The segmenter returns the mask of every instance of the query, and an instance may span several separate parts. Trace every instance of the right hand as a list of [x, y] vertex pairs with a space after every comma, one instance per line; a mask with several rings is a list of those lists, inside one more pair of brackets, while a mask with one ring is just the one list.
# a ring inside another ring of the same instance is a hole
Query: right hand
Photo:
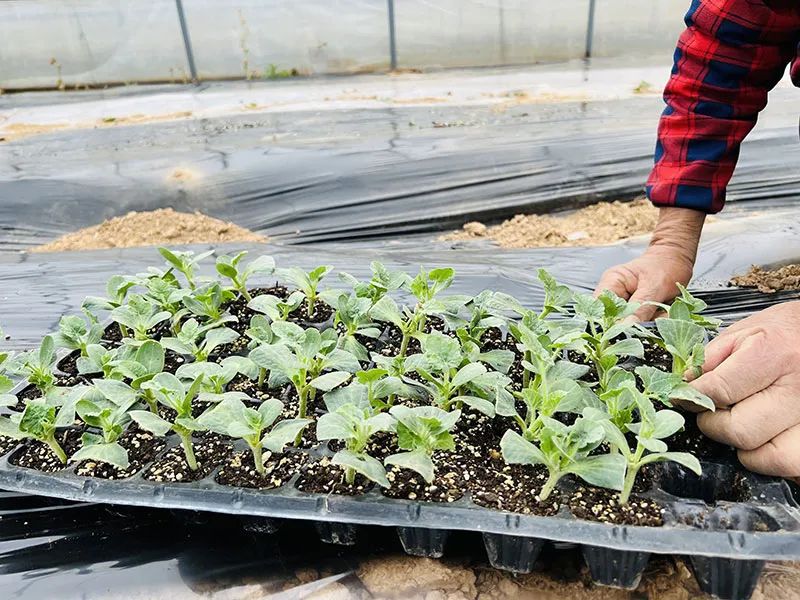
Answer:
[[[629, 262], [609, 268], [603, 274], [596, 288], [596, 294], [608, 289], [624, 299], [642, 303], [648, 301], [667, 303], [676, 297], [679, 291], [675, 283], [688, 284], [693, 273], [693, 262], [682, 252], [667, 246], [650, 246], [641, 256]], [[633, 315], [640, 321], [650, 321], [660, 309], [656, 306], [644, 304]]]

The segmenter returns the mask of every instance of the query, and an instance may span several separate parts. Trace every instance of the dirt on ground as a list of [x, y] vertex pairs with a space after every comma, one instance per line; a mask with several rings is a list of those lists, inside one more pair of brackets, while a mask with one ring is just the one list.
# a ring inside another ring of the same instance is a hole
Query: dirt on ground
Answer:
[[763, 293], [773, 293], [777, 291], [792, 290], [800, 290], [800, 264], [791, 264], [772, 270], [768, 270], [754, 265], [743, 275], [734, 276], [730, 281], [731, 285], [748, 288], [756, 288]]
[[621, 202], [601, 203], [589, 206], [564, 216], [520, 214], [498, 225], [488, 226], [479, 222], [469, 222], [460, 230], [441, 237], [442, 241], [490, 240], [505, 248], [525, 248], [563, 246], [585, 246], [610, 244], [630, 237], [652, 233], [657, 221], [659, 211], [645, 199], [638, 199], [631, 202]]
[[[456, 561], [424, 559], [405, 556], [392, 556], [363, 562], [353, 576], [316, 588], [307, 598], [330, 600], [342, 598], [366, 599], [443, 600], [560, 600], [566, 598], [577, 600], [709, 600], [711, 596], [701, 592], [689, 567], [684, 561], [653, 556], [638, 588], [630, 591], [593, 585], [585, 566], [578, 574], [541, 571], [517, 576], [482, 566], [465, 565]], [[796, 563], [771, 563], [766, 566], [752, 599], [757, 600], [800, 600], [800, 566]], [[315, 579], [319, 584], [327, 573], [310, 574], [305, 572], [297, 574], [297, 581], [285, 583], [282, 589], [298, 591]]]
[[201, 243], [250, 242], [266, 242], [267, 238], [237, 225], [207, 216], [200, 213], [181, 213], [168, 208], [144, 212], [130, 212], [123, 216], [113, 218], [96, 225], [67, 234], [49, 243], [32, 248], [31, 252], [49, 252], [136, 247], [141, 246]]

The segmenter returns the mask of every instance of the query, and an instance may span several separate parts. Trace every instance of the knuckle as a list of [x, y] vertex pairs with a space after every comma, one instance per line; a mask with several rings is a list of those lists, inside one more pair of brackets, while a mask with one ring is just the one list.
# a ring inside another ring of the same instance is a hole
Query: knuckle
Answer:
[[[800, 472], [797, 461], [791, 452], [787, 452], [786, 449], [779, 447], [773, 440], [765, 445], [759, 451], [764, 453], [761, 460], [755, 470], [765, 471], [767, 473], [786, 477], [797, 476]], [[743, 457], [748, 463], [753, 461], [747, 461], [747, 452], [738, 452], [741, 462]]]
[[742, 450], [754, 450], [761, 445], [757, 431], [739, 418], [738, 420], [731, 411], [728, 421], [726, 429], [730, 443], [735, 447]]
[[713, 371], [707, 374], [708, 379], [705, 393], [714, 401], [717, 406], [728, 407], [734, 403], [734, 397], [732, 387], [726, 378], [719, 375]]

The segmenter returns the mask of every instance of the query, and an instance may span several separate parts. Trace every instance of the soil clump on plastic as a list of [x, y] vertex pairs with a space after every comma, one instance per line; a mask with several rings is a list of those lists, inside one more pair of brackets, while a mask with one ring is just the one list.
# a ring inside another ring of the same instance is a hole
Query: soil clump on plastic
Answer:
[[170, 208], [165, 208], [152, 211], [140, 212], [135, 211], [107, 220], [102, 223], [67, 234], [49, 243], [32, 248], [30, 252], [55, 252], [81, 250], [124, 248], [157, 245], [173, 245], [197, 243], [258, 242], [266, 242], [267, 238], [237, 225], [207, 216], [198, 212], [192, 213], [177, 212]]
[[734, 276], [729, 282], [729, 285], [746, 288], [756, 288], [763, 293], [773, 293], [778, 291], [793, 290], [800, 290], [800, 264], [790, 264], [773, 270], [769, 270], [759, 266], [754, 265], [743, 275]]
[[564, 216], [518, 214], [498, 225], [488, 226], [479, 222], [467, 222], [462, 229], [440, 237], [442, 241], [490, 240], [505, 248], [526, 248], [564, 246], [586, 246], [611, 244], [627, 238], [652, 233], [657, 221], [659, 211], [644, 198], [629, 202], [619, 202], [601, 203], [589, 206]]

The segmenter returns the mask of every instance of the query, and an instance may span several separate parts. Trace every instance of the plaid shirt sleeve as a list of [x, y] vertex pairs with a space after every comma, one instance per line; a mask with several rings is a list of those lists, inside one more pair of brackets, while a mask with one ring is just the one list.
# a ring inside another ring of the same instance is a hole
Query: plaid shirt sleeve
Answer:
[[714, 214], [723, 208], [727, 186], [738, 159], [740, 144], [756, 124], [758, 113], [766, 106], [768, 93], [780, 80], [787, 65], [796, 54], [800, 27], [800, 13], [794, 0], [693, 0], [685, 19], [687, 28], [680, 38], [675, 53], [672, 74], [664, 92], [666, 107], [659, 124], [654, 167], [646, 186], [648, 196], [655, 205], [691, 208]]

